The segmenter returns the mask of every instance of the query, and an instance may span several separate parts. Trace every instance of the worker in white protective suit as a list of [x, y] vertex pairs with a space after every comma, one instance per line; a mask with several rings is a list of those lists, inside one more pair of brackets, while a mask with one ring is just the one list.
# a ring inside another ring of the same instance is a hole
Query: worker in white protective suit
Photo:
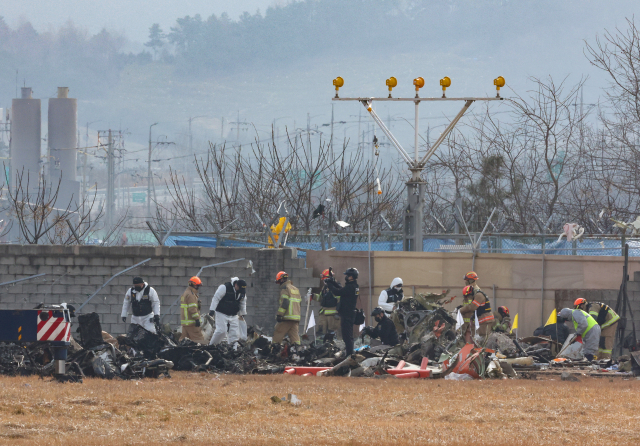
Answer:
[[131, 323], [139, 325], [152, 333], [156, 333], [155, 324], [159, 324], [160, 320], [160, 303], [158, 295], [155, 289], [153, 288], [140, 277], [133, 278], [133, 286], [127, 292], [123, 304], [121, 316], [122, 320], [125, 324], [129, 309], [132, 309]]
[[398, 277], [393, 279], [389, 288], [382, 291], [379, 297], [378, 306], [384, 310], [387, 315], [392, 313], [397, 303], [403, 299], [403, 282], [401, 278]]
[[[228, 329], [228, 343], [233, 344], [241, 338], [241, 333], [240, 322], [244, 322], [244, 315], [246, 315], [246, 282], [238, 277], [233, 277], [230, 281], [219, 286], [212, 299], [209, 314], [215, 318], [215, 330], [210, 341], [210, 345], [218, 344], [222, 342], [227, 334]], [[243, 335], [246, 339], [246, 328]]]

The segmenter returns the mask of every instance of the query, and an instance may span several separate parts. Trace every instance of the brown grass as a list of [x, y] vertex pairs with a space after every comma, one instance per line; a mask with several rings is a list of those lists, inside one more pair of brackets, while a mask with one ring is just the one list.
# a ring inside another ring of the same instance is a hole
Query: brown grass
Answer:
[[[106, 381], [88, 378], [84, 384], [61, 384], [36, 378], [0, 378], [0, 444], [33, 445], [75, 445], [208, 444], [293, 444], [306, 445], [329, 444], [369, 445], [382, 444], [421, 444], [460, 445], [464, 444], [513, 445], [575, 444], [580, 446], [640, 444], [640, 380], [585, 379], [579, 383], [555, 380], [531, 381], [526, 380], [457, 382], [438, 380], [359, 379], [355, 378], [306, 378], [294, 376], [224, 376], [175, 372], [172, 379], [135, 381]], [[270, 397], [295, 393], [302, 401], [301, 407], [272, 403]]]

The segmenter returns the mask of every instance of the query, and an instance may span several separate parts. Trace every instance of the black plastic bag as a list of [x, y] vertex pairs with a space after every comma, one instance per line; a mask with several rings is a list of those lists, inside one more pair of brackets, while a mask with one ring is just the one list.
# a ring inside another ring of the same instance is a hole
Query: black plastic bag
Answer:
[[355, 309], [354, 325], [361, 325], [365, 323], [365, 319], [364, 310], [362, 309]]

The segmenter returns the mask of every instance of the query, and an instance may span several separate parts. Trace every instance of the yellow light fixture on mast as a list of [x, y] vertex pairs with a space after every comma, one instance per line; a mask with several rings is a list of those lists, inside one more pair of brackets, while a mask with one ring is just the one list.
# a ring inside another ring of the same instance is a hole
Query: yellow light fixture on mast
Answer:
[[420, 88], [424, 87], [425, 83], [424, 79], [422, 77], [418, 77], [413, 80], [413, 84], [415, 87], [416, 94], [416, 98], [420, 97], [419, 96], [418, 93]]
[[451, 79], [447, 76], [446, 76], [440, 80], [440, 86], [442, 86], [443, 94], [442, 98], [446, 98], [445, 94], [446, 88], [447, 88], [451, 86]]
[[339, 76], [333, 80], [333, 84], [335, 87], [336, 93], [335, 98], [336, 98], [340, 97], [338, 95], [339, 88], [340, 88], [344, 85], [344, 81], [342, 77]]
[[386, 80], [386, 85], [388, 86], [389, 90], [389, 98], [393, 98], [392, 97], [391, 93], [393, 88], [397, 86], [397, 79], [393, 76]]
[[496, 86], [497, 94], [496, 98], [500, 98], [500, 88], [504, 87], [506, 84], [506, 83], [505, 79], [501, 76], [500, 76], [495, 79], [494, 80], [493, 84]]

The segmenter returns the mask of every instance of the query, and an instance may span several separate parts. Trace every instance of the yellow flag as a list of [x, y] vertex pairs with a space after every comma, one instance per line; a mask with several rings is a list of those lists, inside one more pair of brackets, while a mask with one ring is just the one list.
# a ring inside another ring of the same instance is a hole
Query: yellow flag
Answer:
[[512, 333], [514, 329], [517, 329], [518, 327], [518, 314], [516, 314], [514, 318], [510, 333]]
[[557, 323], [557, 313], [555, 308], [550, 315], [545, 325], [546, 326]]

